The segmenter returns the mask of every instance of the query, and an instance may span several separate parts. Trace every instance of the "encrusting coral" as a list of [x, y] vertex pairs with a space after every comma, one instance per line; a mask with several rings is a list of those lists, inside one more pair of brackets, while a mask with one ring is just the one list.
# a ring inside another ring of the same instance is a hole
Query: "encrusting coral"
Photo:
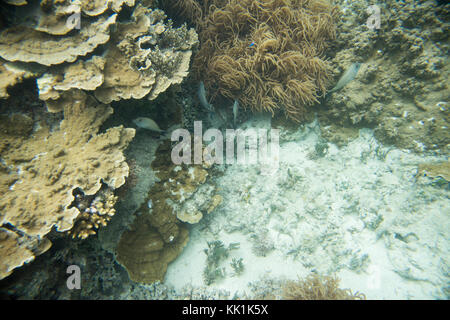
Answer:
[[[54, 228], [59, 232], [70, 231], [75, 223], [77, 227], [73, 234], [82, 238], [86, 237], [83, 225], [89, 230], [93, 230], [104, 223], [96, 217], [103, 213], [109, 216], [114, 214], [112, 207], [117, 199], [110, 193], [124, 184], [129, 171], [123, 152], [134, 136], [135, 130], [121, 126], [111, 128], [99, 135], [99, 128], [112, 112], [112, 108], [106, 105], [101, 105], [81, 91], [72, 91], [71, 103], [66, 104], [64, 108], [64, 117], [58, 129], [52, 131], [41, 122], [39, 130], [33, 131], [33, 120], [21, 117], [22, 129], [18, 130], [1, 125], [6, 129], [1, 132], [0, 156], [2, 160], [0, 171], [0, 223], [4, 238], [8, 245], [0, 241], [0, 279], [5, 277], [24, 262], [32, 260], [44, 242], [48, 243], [45, 236]], [[76, 200], [77, 193], [93, 197], [96, 208], [102, 205], [105, 211], [98, 210], [81, 213]], [[16, 241], [18, 247], [10, 251], [12, 241]], [[90, 213], [93, 217], [87, 217], [85, 213]], [[83, 224], [82, 220], [91, 222]]]
[[450, 161], [445, 161], [447, 162], [433, 163], [423, 163], [418, 166], [418, 170], [416, 176], [416, 178], [422, 177], [426, 177], [432, 180], [437, 180], [442, 179], [446, 181], [448, 183], [450, 183]]
[[[123, 185], [129, 170], [122, 152], [135, 135], [134, 129], [126, 129], [121, 126], [108, 129], [105, 133], [98, 134], [99, 127], [113, 111], [106, 103], [123, 99], [142, 98], [154, 99], [172, 84], [181, 82], [188, 72], [192, 50], [198, 42], [197, 33], [184, 25], [175, 29], [162, 10], [149, 8], [150, 1], [120, 0], [94, 1], [44, 0], [46, 1], [10, 2], [5, 5], [20, 5], [0, 34], [0, 98], [8, 98], [10, 88], [26, 78], [36, 78], [39, 91], [39, 98], [44, 101], [49, 112], [63, 112], [64, 119], [56, 130], [38, 121], [34, 124], [32, 119], [14, 114], [1, 116], [2, 128], [0, 144], [1, 165], [0, 170], [0, 226], [1, 235], [0, 252], [2, 259], [0, 266], [0, 279], [10, 274], [12, 270], [28, 262], [51, 246], [47, 236], [50, 231], [66, 232], [73, 237], [85, 239], [107, 224], [115, 212], [114, 206], [117, 200], [114, 190]], [[182, 240], [183, 228], [163, 215], [161, 221], [154, 219], [152, 227], [159, 231], [165, 242]], [[206, 208], [209, 213], [219, 203], [217, 198]], [[131, 8], [119, 18], [119, 14], [125, 6]], [[9, 125], [13, 120], [16, 126]]]
[[[168, 211], [175, 212], [175, 215], [180, 221], [192, 224], [198, 223], [204, 215], [212, 212], [222, 201], [222, 197], [216, 193], [216, 187], [212, 181], [208, 178], [211, 167], [206, 164], [202, 165], [174, 165], [171, 161], [170, 157], [171, 153], [170, 144], [166, 142], [159, 147], [158, 152], [159, 156], [152, 164], [152, 168], [157, 171], [157, 177], [161, 180], [152, 189], [149, 194], [149, 197], [152, 202], [152, 216], [156, 216], [159, 211], [166, 213]], [[165, 210], [158, 210], [159, 206], [165, 207]]]
[[109, 40], [109, 26], [115, 23], [117, 15], [114, 14], [109, 17], [103, 18], [91, 23], [80, 29], [79, 33], [62, 38], [26, 27], [21, 25], [8, 28], [0, 34], [0, 56], [6, 60], [10, 61], [35, 62], [47, 66], [55, 65], [65, 62], [74, 62], [80, 56], [86, 55], [91, 52], [98, 46], [105, 43]]
[[334, 21], [338, 11], [326, 1], [318, 0], [281, 0], [269, 1], [251, 0], [205, 1], [183, 0], [170, 3], [191, 19], [199, 31], [200, 49], [194, 60], [193, 69], [197, 77], [203, 81], [210, 95], [209, 99], [213, 101], [222, 98], [239, 101], [239, 105], [255, 111], [267, 111], [273, 114], [278, 110], [282, 110], [288, 118], [298, 121], [304, 119], [308, 106], [318, 102], [318, 97], [325, 94], [331, 72], [329, 64], [323, 56], [328, 41], [334, 39], [335, 35]]
[[[37, 64], [47, 68], [37, 73], [29, 74], [19, 69], [13, 73], [3, 64], [0, 68], [0, 74], [4, 80], [0, 85], [0, 97], [5, 99], [8, 95], [6, 90], [26, 77], [38, 78], [39, 97], [46, 102], [49, 111], [54, 112], [62, 111], [65, 92], [71, 89], [80, 89], [93, 92], [97, 99], [104, 103], [132, 98], [139, 99], [147, 96], [150, 100], [154, 99], [171, 85], [179, 83], [187, 76], [192, 50], [198, 42], [197, 35], [193, 28], [189, 29], [184, 25], [178, 28], [173, 27], [171, 20], [166, 21], [166, 16], [162, 10], [146, 8], [141, 1], [135, 5], [135, 0], [71, 1], [66, 0], [32, 2], [19, 8], [13, 25], [0, 32], [0, 57], [9, 62], [19, 62], [25, 65]], [[131, 18], [118, 20], [118, 14], [124, 6], [133, 8]]]
[[150, 283], [163, 279], [168, 263], [173, 260], [180, 254], [188, 239], [188, 231], [184, 223], [194, 224], [199, 222], [205, 214], [210, 214], [222, 203], [222, 197], [216, 193], [216, 187], [208, 178], [210, 166], [192, 165], [174, 165], [171, 160], [171, 148], [170, 141], [165, 141], [158, 148], [155, 159], [152, 163], [152, 167], [160, 180], [150, 189], [148, 198], [138, 211], [139, 215], [132, 227], [132, 231], [124, 232], [117, 247], [117, 259], [127, 270], [132, 280], [137, 282]]

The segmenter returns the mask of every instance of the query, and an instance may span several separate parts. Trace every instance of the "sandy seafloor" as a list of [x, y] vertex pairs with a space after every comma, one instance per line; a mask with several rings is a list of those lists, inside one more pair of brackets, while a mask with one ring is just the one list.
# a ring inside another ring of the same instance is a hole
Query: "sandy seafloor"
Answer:
[[[446, 157], [424, 156], [378, 144], [370, 129], [361, 129], [358, 138], [341, 148], [329, 143], [325, 154], [317, 154], [315, 147], [320, 140], [320, 128], [316, 121], [294, 132], [280, 131], [279, 170], [272, 176], [262, 175], [260, 165], [233, 165], [225, 167], [223, 176], [217, 178], [217, 187], [224, 201], [216, 210], [191, 229], [189, 243], [179, 257], [169, 265], [164, 283], [178, 291], [186, 287], [227, 292], [230, 298], [251, 295], [250, 287], [259, 281], [270, 279], [302, 279], [312, 272], [339, 276], [342, 287], [365, 293], [367, 299], [446, 299], [449, 285], [449, 259], [450, 211], [449, 190], [437, 186], [426, 180], [416, 179], [418, 163], [442, 161]], [[206, 260], [207, 241], [220, 240], [226, 245], [239, 241], [240, 248], [232, 251], [222, 265], [226, 270], [226, 277], [206, 287], [202, 275]], [[232, 257], [242, 258], [246, 270], [239, 276], [234, 276], [230, 264]], [[241, 128], [251, 127], [270, 128], [270, 120], [257, 118], [242, 125]]]

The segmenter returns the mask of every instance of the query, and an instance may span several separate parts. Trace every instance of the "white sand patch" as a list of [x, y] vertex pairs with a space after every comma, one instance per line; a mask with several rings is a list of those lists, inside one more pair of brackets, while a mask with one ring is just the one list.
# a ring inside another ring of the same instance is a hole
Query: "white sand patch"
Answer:
[[[235, 293], [248, 293], [249, 283], [265, 277], [295, 279], [306, 276], [311, 272], [340, 276], [341, 287], [364, 292], [369, 299], [426, 299], [447, 298], [445, 288], [449, 286], [449, 273], [450, 203], [448, 190], [426, 183], [416, 182], [417, 164], [446, 159], [429, 156], [421, 156], [381, 146], [374, 138], [371, 130], [362, 129], [359, 137], [341, 149], [329, 143], [324, 154], [318, 152], [317, 143], [324, 143], [320, 138], [317, 124], [313, 123], [294, 133], [283, 132], [280, 148], [280, 164], [277, 173], [271, 176], [262, 175], [260, 166], [227, 166], [223, 176], [217, 178], [217, 186], [223, 202], [210, 217], [192, 228], [190, 242], [180, 257], [169, 266], [165, 282], [179, 289], [186, 285], [204, 286], [203, 276], [206, 260], [207, 241], [220, 240], [226, 245], [232, 242], [240, 242], [240, 249], [232, 251], [222, 265], [226, 270], [226, 277], [213, 283], [208, 287], [229, 290], [231, 298]], [[246, 270], [239, 276], [232, 276], [231, 259], [242, 258]], [[265, 123], [251, 124], [260, 127], [267, 127]]]

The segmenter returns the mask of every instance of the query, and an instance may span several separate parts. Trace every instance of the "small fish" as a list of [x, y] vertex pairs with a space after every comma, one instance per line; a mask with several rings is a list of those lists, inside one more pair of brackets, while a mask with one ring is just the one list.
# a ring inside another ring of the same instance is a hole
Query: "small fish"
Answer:
[[251, 47], [255, 45], [255, 43], [253, 42], [248, 46]]
[[236, 120], [237, 120], [239, 104], [237, 99], [234, 100], [233, 109], [233, 114], [234, 126], [236, 126]]
[[209, 103], [208, 102], [206, 98], [206, 95], [204, 83], [201, 81], [199, 85], [198, 94], [199, 99], [202, 106], [209, 111], [213, 111], [213, 106]]
[[161, 133], [165, 131], [163, 130], [161, 130], [154, 120], [151, 119], [146, 117], [139, 117], [133, 120], [133, 122], [140, 128], [142, 128], [156, 132], [160, 132]]
[[341, 77], [337, 83], [334, 88], [333, 88], [327, 93], [331, 93], [337, 91], [341, 89], [351, 81], [355, 78], [361, 66], [361, 63], [353, 63], [345, 72]]

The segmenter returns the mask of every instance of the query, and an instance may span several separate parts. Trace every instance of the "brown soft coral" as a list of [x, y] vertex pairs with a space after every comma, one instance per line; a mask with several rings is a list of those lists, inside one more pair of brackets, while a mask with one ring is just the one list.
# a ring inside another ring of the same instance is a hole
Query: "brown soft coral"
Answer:
[[149, 283], [157, 281], [162, 281], [166, 272], [168, 264], [176, 258], [182, 251], [188, 241], [188, 230], [184, 227], [180, 226], [178, 236], [169, 242], [165, 242], [160, 233], [147, 220], [147, 216], [140, 216], [132, 226], [132, 230], [128, 231], [123, 234], [117, 247], [117, 259], [119, 263], [125, 266], [131, 279], [136, 282]]
[[337, 278], [328, 276], [320, 276], [313, 273], [304, 280], [292, 281], [288, 281], [283, 287], [282, 299], [289, 300], [365, 300], [366, 298], [364, 294], [358, 292], [354, 293], [349, 289], [339, 289], [339, 281]]
[[249, 0], [209, 1], [200, 1], [186, 0], [178, 2], [177, 7], [190, 18], [200, 31], [201, 48], [194, 60], [193, 68], [199, 79], [203, 80], [212, 95], [212, 100], [221, 96], [232, 100], [238, 99], [241, 105], [256, 111], [267, 111], [273, 114], [278, 109], [283, 110], [288, 118], [299, 121], [304, 118], [308, 106], [317, 102], [318, 97], [326, 93], [326, 86], [330, 76], [330, 68], [328, 62], [322, 58], [327, 42], [335, 37], [334, 19], [337, 11], [326, 1], [319, 0], [303, 1], [299, 0], [289, 1], [284, 0], [266, 1]]

